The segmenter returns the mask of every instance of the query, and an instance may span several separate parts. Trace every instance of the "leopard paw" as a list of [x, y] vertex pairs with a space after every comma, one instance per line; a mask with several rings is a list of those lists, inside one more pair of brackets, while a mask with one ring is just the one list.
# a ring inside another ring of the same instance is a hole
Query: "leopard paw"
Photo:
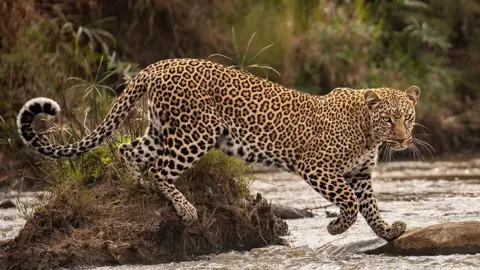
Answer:
[[332, 235], [335, 235], [340, 234], [346, 231], [349, 227], [344, 225], [340, 222], [337, 220], [332, 220], [327, 227], [328, 232]]
[[182, 219], [185, 223], [189, 224], [193, 222], [198, 219], [198, 215], [195, 207], [191, 204], [187, 202], [188, 203], [182, 204], [176, 204], [175, 203], [174, 208], [178, 217]]
[[379, 235], [381, 237], [388, 241], [391, 241], [397, 238], [404, 233], [407, 227], [407, 226], [405, 223], [400, 221], [396, 221], [388, 228], [384, 230], [384, 232]]

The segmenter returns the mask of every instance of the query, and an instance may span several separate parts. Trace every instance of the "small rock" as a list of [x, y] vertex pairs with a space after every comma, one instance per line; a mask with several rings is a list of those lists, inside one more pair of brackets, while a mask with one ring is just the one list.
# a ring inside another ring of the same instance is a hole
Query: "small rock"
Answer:
[[340, 215], [336, 212], [333, 212], [326, 210], [325, 211], [326, 217], [329, 218], [336, 218]]
[[288, 206], [277, 204], [271, 204], [271, 208], [274, 213], [278, 216], [283, 219], [292, 219], [309, 218], [314, 216], [312, 212], [305, 210], [295, 208]]
[[0, 203], [0, 208], [2, 209], [15, 208], [16, 206], [11, 200], [7, 200]]
[[398, 238], [390, 242], [385, 245], [375, 249], [364, 252], [370, 254], [383, 254], [409, 256], [426, 256], [439, 255], [462, 254], [473, 254], [480, 253], [480, 221], [470, 221], [468, 222], [451, 222], [434, 225], [424, 228], [416, 229], [405, 233]]

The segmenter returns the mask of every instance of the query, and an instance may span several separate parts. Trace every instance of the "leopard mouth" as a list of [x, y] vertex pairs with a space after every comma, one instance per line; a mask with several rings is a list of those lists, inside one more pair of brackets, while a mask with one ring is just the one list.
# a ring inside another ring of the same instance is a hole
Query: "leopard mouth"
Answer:
[[387, 140], [386, 143], [390, 146], [392, 150], [397, 151], [402, 151], [408, 149], [410, 145], [411, 141], [409, 140], [405, 141], [402, 143], [398, 141], [394, 140]]

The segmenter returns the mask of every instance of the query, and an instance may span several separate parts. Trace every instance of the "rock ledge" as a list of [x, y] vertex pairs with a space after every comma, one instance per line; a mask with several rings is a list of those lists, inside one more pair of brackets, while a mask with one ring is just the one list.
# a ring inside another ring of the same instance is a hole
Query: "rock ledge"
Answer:
[[470, 221], [466, 222], [451, 222], [439, 224], [417, 229], [407, 232], [395, 240], [390, 242], [385, 245], [375, 249], [364, 252], [370, 254], [383, 254], [409, 256], [428, 256], [439, 255], [462, 254], [473, 254], [480, 253], [480, 221]]

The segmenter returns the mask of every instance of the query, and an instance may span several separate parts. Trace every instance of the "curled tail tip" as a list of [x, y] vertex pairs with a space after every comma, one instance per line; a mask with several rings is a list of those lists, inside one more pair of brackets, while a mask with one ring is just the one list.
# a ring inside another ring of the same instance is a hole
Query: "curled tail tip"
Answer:
[[26, 118], [22, 119], [21, 117], [24, 115], [30, 115], [34, 116], [40, 113], [45, 113], [52, 116], [56, 115], [60, 112], [60, 108], [59, 104], [55, 101], [51, 99], [42, 97], [34, 98], [26, 102], [20, 111], [18, 115], [18, 124], [32, 123], [33, 119]]
[[37, 97], [39, 98], [34, 98], [26, 102], [20, 111], [17, 117], [17, 125], [22, 136], [24, 140], [29, 141], [30, 136], [26, 136], [26, 133], [21, 131], [27, 126], [31, 126], [35, 116], [40, 113], [45, 113], [51, 116], [57, 115], [60, 111], [60, 105], [55, 101], [51, 99], [42, 97]]
[[60, 107], [58, 103], [55, 101], [51, 99], [43, 97], [39, 97], [35, 98], [28, 100], [23, 107], [23, 108], [28, 110], [35, 114], [41, 113], [42, 112], [50, 115], [54, 115], [58, 113], [60, 111]]

